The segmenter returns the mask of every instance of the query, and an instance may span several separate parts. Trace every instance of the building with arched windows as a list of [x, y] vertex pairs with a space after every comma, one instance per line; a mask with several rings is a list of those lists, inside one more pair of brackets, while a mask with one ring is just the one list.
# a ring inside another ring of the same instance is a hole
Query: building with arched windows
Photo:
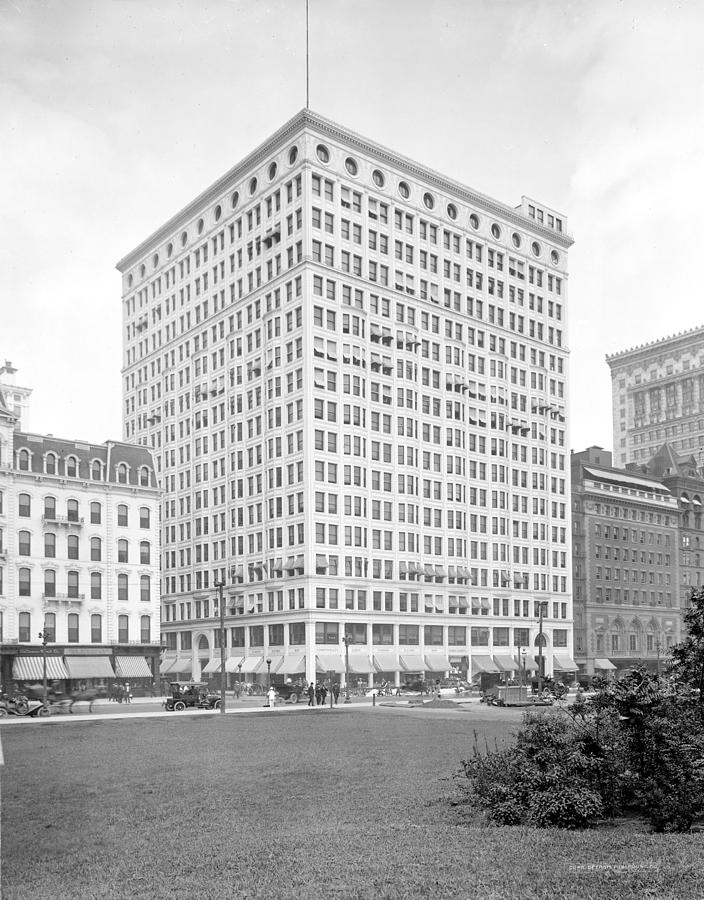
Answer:
[[19, 431], [16, 416], [0, 389], [0, 679], [5, 690], [11, 682], [42, 682], [44, 652], [47, 659], [47, 674], [50, 680], [94, 683], [119, 678], [152, 680], [158, 673], [160, 642], [160, 571], [159, 490], [149, 449], [112, 440], [100, 445]]
[[501, 203], [305, 109], [117, 262], [122, 279], [123, 437], [151, 447], [163, 482], [163, 634], [169, 673], [219, 673], [221, 635], [215, 584], [225, 583], [227, 674], [267, 678], [267, 659], [275, 679], [345, 671], [347, 643], [354, 683], [487, 674], [537, 668], [536, 640], [542, 626], [545, 671], [572, 671], [568, 412], [567, 257], [572, 242], [564, 216], [525, 196], [517, 206]]

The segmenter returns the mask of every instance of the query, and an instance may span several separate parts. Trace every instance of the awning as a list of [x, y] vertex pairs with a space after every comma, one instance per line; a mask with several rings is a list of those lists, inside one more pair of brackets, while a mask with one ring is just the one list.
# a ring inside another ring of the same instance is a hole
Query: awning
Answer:
[[401, 671], [401, 667], [398, 654], [394, 652], [379, 652], [373, 654], [373, 661], [377, 672], [397, 672]]
[[534, 657], [529, 654], [525, 654], [525, 660], [523, 654], [518, 655], [518, 661], [520, 669], [525, 668], [526, 671], [531, 670], [538, 670], [538, 665]]
[[302, 555], [298, 555], [295, 560], [295, 568], [303, 568], [304, 566], [304, 556]]
[[409, 653], [411, 654], [402, 653], [400, 656], [400, 661], [404, 671], [411, 672], [420, 672], [429, 671], [423, 657], [420, 653]]
[[578, 672], [578, 667], [574, 661], [567, 655], [562, 655], [557, 653], [553, 653], [553, 669], [559, 671], [574, 672]]
[[221, 665], [221, 661], [219, 658], [209, 660], [206, 665], [202, 668], [201, 673], [206, 674], [220, 672]]
[[485, 673], [499, 673], [501, 670], [494, 661], [488, 654], [472, 654], [471, 659], [471, 664], [472, 674]]
[[446, 578], [446, 573], [444, 567], [440, 565], [434, 565], [436, 579], [437, 578]]
[[446, 653], [438, 652], [425, 653], [425, 661], [427, 666], [427, 670], [433, 672], [447, 672], [452, 668]]
[[489, 611], [491, 609], [491, 605], [489, 599], [487, 598], [482, 598], [481, 601], [481, 609]]
[[374, 673], [375, 669], [371, 661], [368, 653], [349, 651], [349, 669], [351, 673], [358, 674], [367, 674]]
[[244, 656], [231, 656], [226, 659], [225, 664], [225, 672], [231, 673], [238, 672], [238, 663], [244, 663]]
[[408, 563], [403, 561], [399, 563], [399, 573], [403, 575], [408, 574]]
[[345, 663], [341, 654], [333, 653], [321, 653], [316, 655], [316, 672], [333, 672], [337, 674], [341, 674], [345, 673]]
[[141, 656], [116, 656], [114, 659], [116, 676], [123, 678], [153, 678], [153, 674], [145, 657]]
[[287, 558], [284, 567], [286, 571], [291, 571], [296, 567], [295, 562], [295, 557], [292, 556]]
[[174, 659], [172, 660], [164, 660], [161, 667], [161, 674], [168, 674], [186, 673], [192, 671], [192, 663], [190, 659]]
[[502, 671], [518, 671], [518, 664], [514, 658], [509, 654], [501, 654], [493, 653], [493, 659], [494, 661]]
[[442, 597], [436, 597], [435, 602], [435, 611], [438, 612], [443, 612], [444, 608], [444, 605]]
[[109, 656], [65, 656], [65, 663], [69, 678], [74, 679], [105, 678], [114, 678], [115, 674]]
[[598, 658], [594, 660], [594, 668], [596, 669], [608, 671], [613, 670], [617, 668], [609, 659]]
[[270, 656], [271, 664], [270, 673], [278, 673], [283, 663], [284, 659], [283, 655]]
[[[12, 678], [18, 681], [43, 681], [43, 656], [18, 656], [13, 660]], [[53, 680], [63, 680], [69, 677], [62, 658], [47, 654], [46, 659], [46, 666], [47, 678]]]
[[252, 674], [258, 671], [264, 664], [264, 660], [263, 656], [251, 656], [245, 658], [243, 662], [241, 671], [244, 673]]
[[279, 674], [289, 675], [305, 673], [306, 665], [306, 655], [303, 653], [291, 653], [283, 657], [283, 662], [278, 670]]
[[469, 603], [467, 599], [464, 597], [460, 597], [458, 598], [459, 608], [462, 609], [466, 609], [469, 607]]
[[433, 565], [427, 564], [423, 564], [423, 573], [426, 577], [433, 578], [435, 577], [435, 570]]
[[448, 569], [448, 577], [451, 578], [455, 578], [456, 576], [456, 567], [449, 564]]

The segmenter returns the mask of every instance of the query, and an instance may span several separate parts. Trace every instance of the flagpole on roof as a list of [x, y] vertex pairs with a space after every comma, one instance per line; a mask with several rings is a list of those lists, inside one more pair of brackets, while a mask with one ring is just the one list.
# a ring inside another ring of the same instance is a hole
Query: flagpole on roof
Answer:
[[309, 0], [306, 0], [306, 109], [309, 109], [309, 81], [310, 83], [309, 74]]

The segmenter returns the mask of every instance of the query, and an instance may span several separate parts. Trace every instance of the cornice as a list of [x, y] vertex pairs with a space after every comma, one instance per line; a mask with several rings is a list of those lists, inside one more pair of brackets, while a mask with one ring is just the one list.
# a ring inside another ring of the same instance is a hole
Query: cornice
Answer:
[[696, 326], [688, 330], [643, 344], [629, 349], [606, 355], [605, 360], [610, 367], [614, 364], [621, 364], [625, 362], [633, 362], [637, 356], [650, 357], [656, 348], [659, 352], [663, 352], [680, 344], [689, 344], [693, 338], [701, 338], [704, 342], [704, 326]]
[[268, 138], [116, 263], [116, 268], [122, 273], [169, 238], [172, 234], [201, 212], [204, 207], [217, 200], [271, 154], [277, 152], [295, 136], [308, 129], [357, 149], [379, 162], [429, 184], [479, 209], [529, 231], [565, 249], [569, 248], [575, 241], [568, 233], [557, 232], [525, 216], [512, 207], [495, 200], [387, 148], [307, 109], [302, 109]]

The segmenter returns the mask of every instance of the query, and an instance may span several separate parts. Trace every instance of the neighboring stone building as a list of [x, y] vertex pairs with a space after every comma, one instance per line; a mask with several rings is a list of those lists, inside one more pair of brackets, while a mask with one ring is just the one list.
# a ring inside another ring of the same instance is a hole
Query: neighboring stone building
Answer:
[[149, 449], [115, 441], [99, 445], [22, 432], [16, 428], [17, 418], [0, 389], [0, 677], [4, 688], [12, 681], [41, 682], [43, 674], [41, 633], [45, 638], [49, 679], [71, 680], [71, 687], [119, 678], [151, 680], [158, 672], [160, 648], [160, 556], [159, 489]]
[[704, 479], [700, 468], [694, 455], [678, 455], [670, 444], [664, 444], [646, 466], [648, 474], [661, 480], [677, 501], [679, 513], [679, 603], [683, 612], [689, 605], [689, 599], [692, 589], [702, 586], [702, 576], [704, 572], [704, 533], [702, 517], [702, 505], [704, 501]]
[[680, 455], [694, 455], [701, 468], [704, 442], [704, 326], [606, 357], [612, 379], [614, 461], [620, 468], [631, 462], [646, 464], [666, 441]]
[[281, 678], [344, 670], [343, 636], [352, 641], [351, 672], [366, 681], [516, 669], [519, 646], [536, 648], [538, 600], [545, 603], [546, 668], [572, 668], [568, 435], [567, 252], [572, 243], [563, 216], [525, 197], [518, 206], [506, 206], [305, 109], [122, 259], [124, 438], [152, 447], [163, 484], [163, 628], [169, 671], [199, 676], [220, 670], [215, 583], [225, 582], [228, 671], [249, 678], [268, 669]]
[[612, 468], [611, 453], [595, 446], [571, 456], [572, 480], [574, 619], [575, 658], [583, 673], [590, 675], [643, 663], [655, 668], [668, 649], [681, 639], [681, 617], [678, 562], [679, 513], [677, 500], [660, 480], [638, 471]]

